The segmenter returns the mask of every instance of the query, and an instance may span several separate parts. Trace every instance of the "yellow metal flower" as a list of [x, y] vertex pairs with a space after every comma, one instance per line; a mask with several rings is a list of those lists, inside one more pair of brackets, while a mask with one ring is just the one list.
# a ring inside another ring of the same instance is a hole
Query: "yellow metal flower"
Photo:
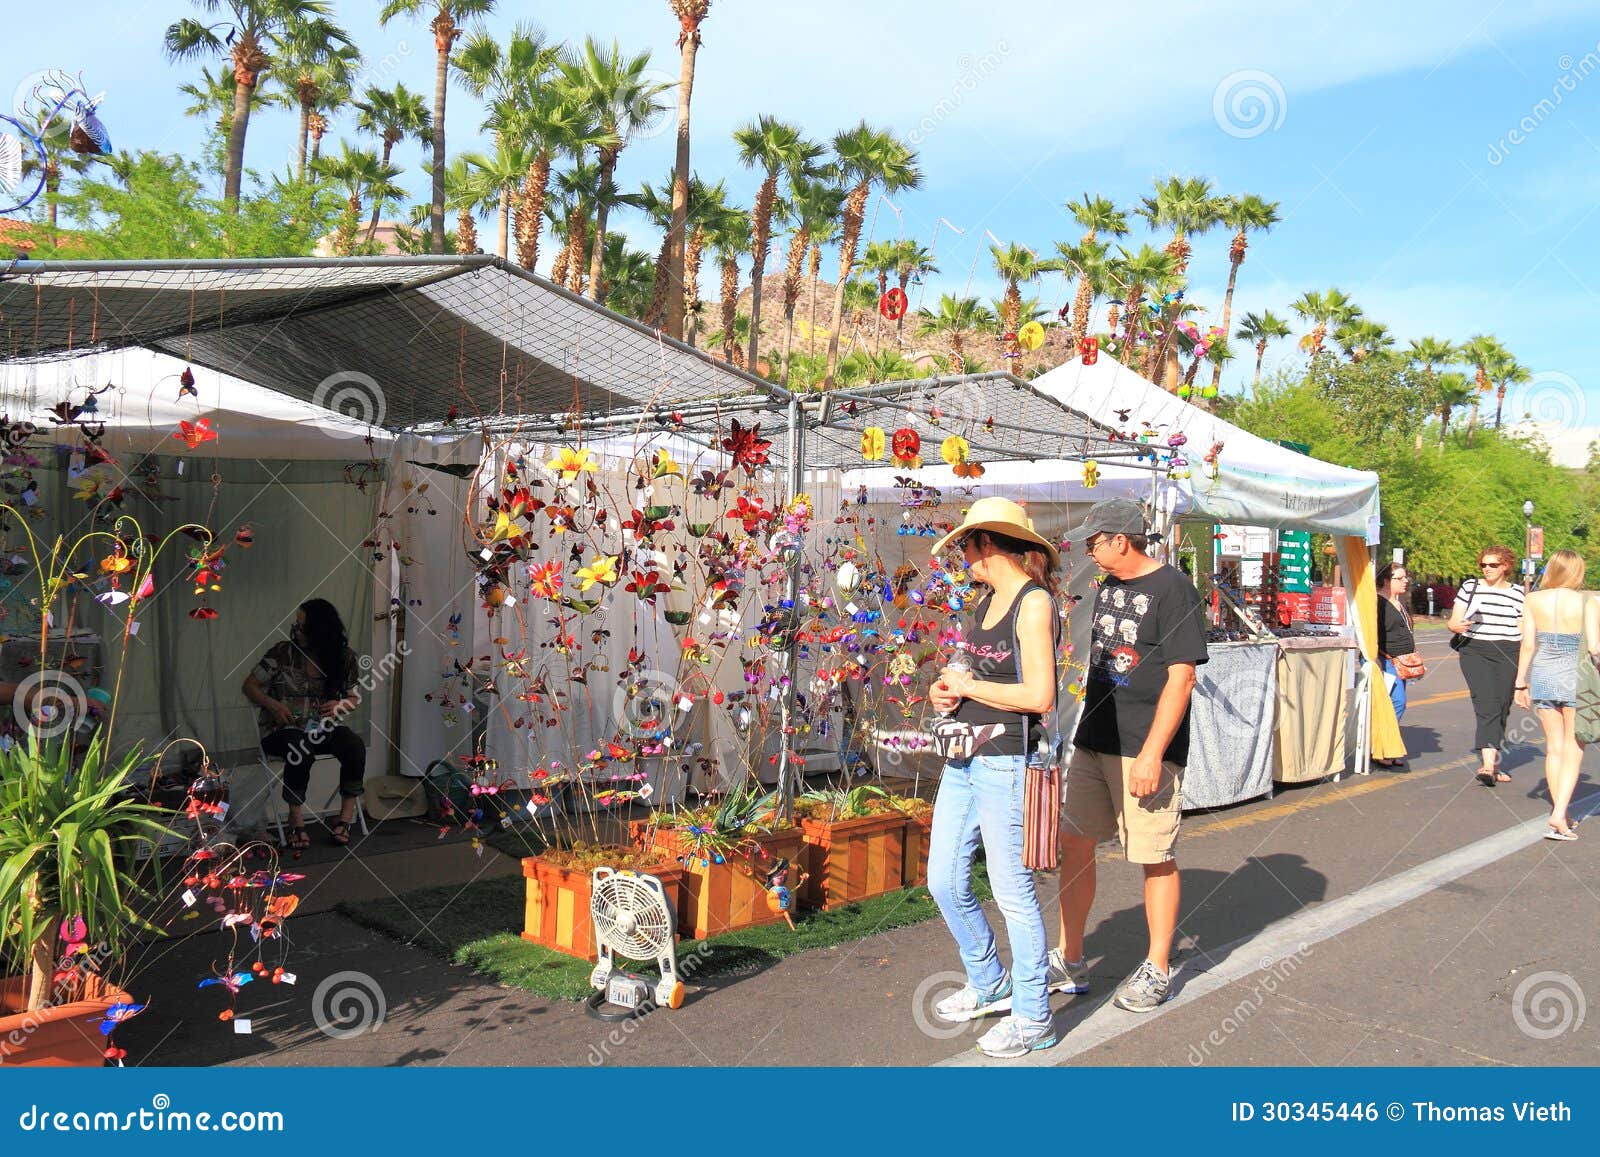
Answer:
[[570, 482], [576, 479], [581, 472], [597, 472], [597, 465], [590, 450], [563, 447], [558, 453], [557, 457], [547, 463], [548, 467], [559, 474], [562, 482]]
[[682, 477], [682, 469], [666, 449], [661, 449], [656, 452], [652, 467], [652, 477], [656, 479], [668, 476], [677, 476]]
[[618, 579], [617, 567], [620, 556], [603, 556], [594, 560], [589, 566], [581, 568], [577, 571], [577, 578], [581, 580], [579, 591], [585, 592], [598, 583], [609, 585], [615, 583]]
[[944, 439], [941, 444], [941, 457], [948, 465], [953, 466], [959, 465], [967, 460], [970, 450], [968, 442], [961, 436], [953, 435]]
[[885, 433], [883, 429], [878, 427], [868, 427], [863, 430], [861, 437], [861, 451], [864, 459], [870, 461], [881, 460], [884, 454], [885, 442]]

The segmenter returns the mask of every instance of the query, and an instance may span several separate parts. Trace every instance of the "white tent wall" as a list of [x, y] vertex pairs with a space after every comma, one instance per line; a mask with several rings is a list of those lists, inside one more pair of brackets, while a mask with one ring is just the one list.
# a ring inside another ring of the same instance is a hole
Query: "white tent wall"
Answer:
[[[486, 650], [474, 646], [473, 621], [482, 617], [466, 529], [477, 513], [470, 510], [473, 481], [422, 465], [474, 466], [481, 461], [484, 441], [480, 433], [428, 437], [404, 432], [395, 436], [381, 475], [369, 488], [378, 501], [378, 516], [346, 541], [370, 569], [370, 610], [351, 631], [353, 639], [370, 634], [370, 647], [361, 657], [368, 722], [368, 775], [421, 775], [433, 760], [473, 751], [473, 712], [461, 706], [466, 683], [445, 675]], [[451, 707], [441, 701], [446, 694], [453, 698]]]
[[[102, 686], [111, 691], [122, 669], [115, 738], [119, 746], [139, 740], [148, 747], [178, 734], [201, 740], [214, 755], [254, 751], [257, 713], [238, 691], [255, 660], [273, 643], [285, 637], [297, 604], [311, 597], [325, 597], [337, 607], [355, 638], [370, 615], [371, 586], [364, 561], [353, 547], [371, 530], [375, 500], [356, 495], [332, 462], [245, 461], [190, 456], [151, 458], [159, 477], [153, 487], [140, 475], [142, 492], [170, 496], [150, 503], [130, 489], [122, 510], [137, 519], [145, 533], [160, 539], [185, 522], [208, 525], [226, 550], [219, 592], [207, 592], [218, 618], [198, 621], [188, 615], [200, 603], [191, 592], [187, 555], [200, 544], [188, 535], [174, 535], [156, 563], [157, 596], [141, 608], [124, 657], [121, 642], [128, 603], [112, 609], [81, 595], [71, 605], [71, 627], [95, 632], [102, 639]], [[40, 483], [39, 517], [28, 523], [45, 550], [59, 533], [68, 544], [92, 529], [110, 532], [112, 521], [91, 521], [86, 504], [74, 500], [64, 464], [52, 460], [31, 471]], [[91, 567], [110, 552], [108, 540], [98, 540], [73, 557]], [[8, 602], [37, 596], [37, 578], [30, 573], [14, 577], [15, 595]], [[9, 635], [37, 638], [36, 626], [14, 613], [4, 623]], [[235, 531], [247, 522], [254, 528], [255, 545], [247, 550], [234, 542]], [[11, 557], [26, 556], [21, 531], [14, 527], [7, 537]], [[361, 729], [366, 722], [358, 712], [352, 724]]]
[[[0, 408], [13, 421], [31, 421], [40, 428], [37, 440], [76, 445], [83, 441], [75, 425], [53, 425], [49, 412], [61, 400], [82, 406], [90, 391], [113, 387], [94, 396], [95, 412], [82, 414], [83, 420], [106, 424], [101, 446], [115, 456], [153, 452], [171, 453], [182, 445], [174, 436], [181, 422], [208, 418], [219, 437], [205, 445], [206, 453], [217, 457], [304, 461], [321, 459], [341, 462], [366, 454], [365, 437], [372, 436], [376, 454], [384, 455], [391, 437], [385, 430], [200, 366], [191, 367], [198, 396], [179, 397], [184, 361], [147, 349], [129, 348], [48, 362], [0, 364]], [[382, 421], [383, 396], [356, 380], [330, 382], [327, 400], [360, 415]]]

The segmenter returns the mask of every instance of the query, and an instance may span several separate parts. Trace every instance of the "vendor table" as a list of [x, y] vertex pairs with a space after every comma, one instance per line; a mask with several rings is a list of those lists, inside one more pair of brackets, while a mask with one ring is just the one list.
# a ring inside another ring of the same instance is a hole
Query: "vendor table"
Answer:
[[1273, 793], [1273, 783], [1299, 783], [1345, 772], [1347, 723], [1351, 700], [1348, 655], [1355, 644], [1344, 638], [1291, 637], [1265, 642], [1214, 643], [1208, 647], [1209, 661], [1198, 669], [1191, 716], [1190, 757], [1183, 784], [1183, 805], [1186, 810], [1218, 807]]
[[1346, 770], [1345, 752], [1348, 714], [1351, 706], [1349, 659], [1355, 643], [1342, 637], [1326, 638], [1290, 638], [1279, 641], [1280, 654], [1277, 666], [1278, 706], [1273, 781], [1293, 784], [1340, 774]]

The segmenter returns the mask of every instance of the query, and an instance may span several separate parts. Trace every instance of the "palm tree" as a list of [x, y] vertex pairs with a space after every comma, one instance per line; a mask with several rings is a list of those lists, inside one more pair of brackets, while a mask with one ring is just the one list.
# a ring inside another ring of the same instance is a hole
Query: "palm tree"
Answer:
[[765, 266], [769, 253], [774, 212], [777, 207], [780, 176], [787, 176], [791, 184], [811, 176], [824, 150], [821, 146], [804, 138], [798, 128], [765, 114], [734, 131], [741, 164], [748, 168], [760, 168], [764, 174], [752, 208], [752, 231], [750, 247], [752, 262], [752, 320], [746, 364], [753, 368], [758, 364]]
[[582, 293], [587, 273], [587, 224], [595, 200], [598, 165], [578, 159], [570, 168], [558, 172], [553, 179], [556, 195], [556, 205], [546, 207], [546, 214], [554, 218], [553, 229], [565, 243], [563, 251], [559, 253], [552, 267], [552, 280], [576, 293]]
[[[1235, 230], [1229, 251], [1230, 263], [1229, 277], [1224, 299], [1221, 326], [1225, 335], [1231, 324], [1231, 309], [1238, 271], [1244, 260], [1248, 246], [1247, 234], [1251, 230], [1266, 231], [1279, 221], [1277, 202], [1269, 202], [1254, 194], [1224, 197], [1219, 217], [1221, 224]], [[1221, 362], [1215, 362], [1212, 383], [1213, 389], [1220, 388]]]
[[462, 33], [461, 22], [486, 15], [494, 9], [494, 0], [387, 0], [379, 15], [380, 26], [386, 26], [397, 17], [429, 18], [436, 49], [435, 84], [432, 118], [432, 194], [430, 213], [431, 240], [435, 252], [443, 251], [445, 233], [446, 107], [451, 51]]
[[1466, 445], [1471, 446], [1476, 427], [1480, 397], [1491, 388], [1491, 374], [1511, 355], [1491, 334], [1472, 335], [1458, 350], [1461, 359], [1474, 367], [1474, 395], [1468, 422]]
[[1339, 326], [1334, 333], [1334, 340], [1351, 362], [1360, 362], [1372, 355], [1393, 348], [1394, 340], [1386, 326], [1366, 318], [1357, 317]]
[[[496, 158], [508, 164], [514, 159], [527, 162], [509, 183], [502, 183], [499, 201], [499, 252], [502, 257], [510, 258], [510, 230], [513, 208], [517, 209], [519, 225], [528, 214], [521, 211], [519, 186], [524, 185], [537, 157], [525, 148], [521, 123], [529, 106], [534, 106], [560, 61], [560, 48], [549, 44], [540, 31], [528, 24], [517, 24], [504, 47], [481, 25], [473, 29], [455, 50], [451, 63], [470, 92], [489, 106], [482, 128], [490, 132], [496, 144]], [[531, 212], [535, 222], [542, 218], [542, 207]], [[548, 156], [545, 163], [546, 181], [548, 174]]]
[[[668, 231], [672, 220], [671, 190], [673, 175], [669, 173], [659, 188], [648, 184], [642, 185], [632, 202], [662, 231], [662, 240], [657, 258], [652, 302], [644, 318], [648, 324], [665, 330], [664, 319], [671, 303]], [[698, 303], [694, 295], [698, 290], [698, 266], [706, 235], [705, 227], [716, 219], [724, 208], [726, 191], [723, 182], [709, 186], [696, 176], [691, 178], [685, 221], [691, 236], [690, 248], [694, 259], [687, 262], [685, 291], [676, 308], [681, 312], [692, 313]], [[701, 241], [695, 245], [694, 234], [698, 229]]]
[[866, 247], [861, 262], [863, 270], [873, 276], [877, 290], [877, 297], [873, 307], [875, 314], [873, 330], [875, 347], [881, 346], [883, 317], [879, 304], [888, 290], [889, 276], [897, 267], [899, 241], [871, 241]]
[[1450, 342], [1430, 336], [1414, 339], [1409, 343], [1408, 352], [1409, 359], [1414, 363], [1422, 366], [1426, 374], [1432, 375], [1436, 365], [1447, 365], [1456, 361], [1459, 354], [1458, 349]]
[[1257, 353], [1252, 388], [1259, 385], [1262, 363], [1269, 342], [1290, 336], [1292, 331], [1288, 324], [1268, 310], [1261, 313], [1247, 312], [1244, 316], [1235, 336], [1254, 345]]
[[[423, 139], [430, 129], [431, 119], [424, 97], [406, 89], [403, 84], [397, 83], [393, 89], [382, 89], [372, 85], [367, 88], [363, 100], [354, 103], [358, 111], [356, 130], [379, 139], [381, 147], [380, 157], [383, 164], [389, 164], [394, 146], [408, 138]], [[378, 219], [376, 204], [368, 231], [369, 239], [375, 232]], [[472, 244], [463, 250], [470, 253], [476, 248], [474, 235]]]
[[520, 104], [508, 129], [531, 153], [532, 159], [522, 185], [516, 217], [516, 234], [519, 264], [531, 270], [536, 264], [553, 159], [560, 154], [580, 157], [589, 147], [595, 147], [605, 139], [595, 128], [585, 110], [559, 78], [552, 78], [541, 85]]
[[1437, 413], [1440, 419], [1440, 429], [1438, 443], [1439, 451], [1443, 451], [1451, 418], [1455, 409], [1475, 403], [1477, 392], [1464, 374], [1457, 372], [1445, 372], [1438, 377], [1436, 399]]
[[993, 316], [976, 297], [958, 297], [943, 293], [936, 310], [919, 309], [917, 332], [919, 336], [942, 336], [948, 343], [956, 373], [963, 372], [966, 361], [964, 342], [964, 334], [993, 324]]
[[1289, 308], [1303, 321], [1313, 321], [1313, 328], [1301, 339], [1300, 348], [1308, 352], [1313, 359], [1323, 352], [1325, 339], [1330, 327], [1347, 324], [1361, 316], [1361, 311], [1349, 297], [1335, 287], [1324, 292], [1306, 291]]
[[707, 239], [720, 263], [720, 270], [722, 355], [725, 361], [739, 366], [744, 363], [745, 350], [737, 344], [737, 303], [739, 283], [739, 258], [748, 246], [752, 224], [750, 212], [730, 206], [723, 206], [705, 225]]
[[[826, 182], [791, 175], [791, 192], [786, 215], [793, 225], [782, 288], [785, 327], [780, 382], [787, 386], [789, 379], [795, 314], [808, 254], [813, 254], [811, 333], [815, 328], [816, 275], [820, 267], [820, 243], [836, 225], [844, 202], [845, 192]], [[748, 368], [753, 372], [759, 372], [759, 363], [751, 363]]]
[[224, 203], [236, 213], [242, 182], [244, 148], [254, 92], [264, 73], [273, 67], [286, 45], [306, 24], [321, 24], [322, 41], [328, 54], [349, 43], [348, 35], [332, 22], [329, 0], [195, 0], [207, 14], [224, 9], [230, 17], [211, 26], [189, 16], [168, 26], [163, 39], [167, 56], [175, 61], [215, 55], [227, 58], [233, 66], [235, 87], [224, 172]]
[[1525, 384], [1531, 381], [1531, 372], [1509, 355], [1507, 357], [1494, 363], [1490, 368], [1496, 390], [1495, 430], [1499, 431], [1502, 427], [1503, 406], [1508, 386]]
[[24, 158], [21, 171], [30, 175], [42, 169], [48, 229], [52, 246], [60, 245], [57, 237], [59, 197], [63, 172], [82, 174], [93, 162], [91, 157], [80, 153], [71, 147], [70, 124], [61, 117], [52, 115], [53, 102], [36, 107], [31, 104], [20, 110], [22, 120], [43, 146], [44, 158], [42, 165], [31, 148]]
[[498, 207], [499, 191], [487, 176], [484, 170], [470, 163], [467, 157], [459, 155], [452, 159], [446, 173], [446, 207], [457, 212], [456, 253], [469, 254], [479, 251], [475, 216]]
[[1110, 199], [1085, 193], [1080, 200], [1065, 203], [1076, 222], [1086, 230], [1077, 249], [1069, 254], [1068, 248], [1058, 244], [1058, 251], [1077, 271], [1079, 279], [1073, 307], [1073, 344], [1074, 349], [1090, 331], [1093, 298], [1103, 291], [1105, 286], [1083, 276], [1091, 266], [1098, 264], [1103, 272], [1107, 245], [1098, 241], [1101, 234], [1117, 237], [1125, 236], [1129, 231], [1126, 217]]
[[649, 303], [654, 275], [654, 261], [649, 254], [628, 247], [626, 237], [618, 232], [608, 236], [604, 258], [603, 275], [609, 309], [638, 319]]
[[299, 128], [296, 145], [296, 176], [303, 178], [306, 169], [308, 141], [314, 136], [319, 142], [327, 127], [328, 114], [347, 102], [352, 79], [361, 62], [361, 51], [352, 43], [336, 43], [331, 46], [325, 38], [331, 22], [324, 20], [311, 20], [299, 24], [285, 37], [278, 66], [285, 88], [292, 93], [299, 115]]
[[1061, 242], [1054, 244], [1057, 256], [1042, 264], [1052, 270], [1059, 270], [1076, 279], [1076, 288], [1072, 310], [1072, 342], [1074, 351], [1091, 330], [1095, 300], [1110, 293], [1114, 284], [1107, 259], [1108, 243], [1087, 236], [1076, 244]]
[[[687, 204], [685, 223], [689, 233], [685, 251], [684, 290], [682, 308], [686, 316], [684, 339], [691, 345], [697, 344], [700, 306], [699, 274], [708, 232], [726, 213], [739, 211], [725, 203], [726, 191], [723, 181], [707, 187], [696, 179], [691, 181], [690, 198]], [[668, 294], [672, 305], [671, 280], [669, 275]]]
[[531, 160], [521, 145], [501, 139], [492, 155], [477, 152], [463, 155], [462, 160], [479, 171], [486, 186], [494, 191], [494, 199], [497, 212], [497, 253], [502, 257], [509, 258], [511, 212], [520, 194], [519, 188], [524, 179]]
[[828, 368], [823, 387], [831, 389], [838, 357], [844, 296], [855, 259], [870, 191], [875, 184], [887, 194], [918, 187], [922, 181], [914, 152], [888, 132], [871, 128], [864, 120], [856, 128], [840, 132], [832, 140], [833, 168], [838, 179], [851, 187], [845, 203], [840, 244], [840, 274], [835, 289], [834, 324], [828, 344]]
[[990, 250], [996, 272], [1006, 285], [998, 312], [1000, 327], [1010, 345], [1015, 346], [1017, 329], [1021, 322], [1020, 318], [1023, 299], [1019, 288], [1022, 284], [1036, 281], [1044, 270], [1038, 255], [1025, 246], [1013, 243], [1003, 246], [991, 245]]
[[397, 167], [383, 165], [374, 151], [353, 148], [345, 141], [339, 156], [319, 159], [313, 163], [314, 172], [345, 187], [349, 206], [341, 218], [334, 244], [335, 254], [348, 257], [354, 250], [356, 232], [361, 218], [363, 201], [369, 195], [381, 201], [394, 197], [402, 191], [393, 183], [400, 171]]
[[[711, 6], [710, 0], [669, 0], [672, 11], [679, 23], [680, 76], [677, 95], [677, 124], [674, 172], [671, 187], [671, 220], [668, 232], [669, 286], [683, 285], [687, 262], [687, 212], [691, 171], [690, 148], [690, 113], [697, 52], [701, 44], [700, 27], [707, 17]], [[668, 316], [668, 337], [683, 338], [683, 331], [674, 315]]]
[[646, 76], [650, 61], [649, 52], [625, 59], [618, 43], [614, 40], [608, 51], [592, 37], [586, 38], [582, 53], [560, 65], [573, 94], [589, 111], [604, 142], [599, 145], [594, 227], [590, 260], [590, 294], [595, 301], [603, 304], [602, 256], [609, 208], [615, 201], [615, 171], [620, 152], [637, 133], [649, 127], [666, 107], [656, 99], [668, 86], [650, 81]]
[[1176, 259], [1171, 250], [1159, 250], [1145, 242], [1136, 253], [1130, 253], [1125, 246], [1118, 246], [1120, 256], [1109, 262], [1109, 272], [1116, 282], [1125, 287], [1122, 305], [1124, 330], [1120, 360], [1125, 366], [1130, 364], [1135, 338], [1139, 331], [1140, 303], [1147, 290], [1156, 290], [1176, 277]]
[[[231, 127], [235, 95], [238, 85], [233, 71], [219, 68], [215, 74], [207, 66], [201, 66], [199, 82], [181, 84], [178, 90], [192, 98], [193, 103], [183, 111], [185, 115], [210, 120], [223, 141], [225, 150]], [[249, 96], [252, 113], [264, 107], [284, 105], [287, 98], [264, 79], [250, 89]]]
[[[1137, 213], [1145, 218], [1152, 230], [1165, 226], [1173, 229], [1173, 236], [1165, 251], [1174, 259], [1173, 278], [1180, 279], [1185, 276], [1192, 249], [1189, 239], [1207, 231], [1219, 222], [1224, 201], [1213, 193], [1211, 183], [1205, 179], [1174, 176], [1155, 182], [1155, 195], [1143, 199]], [[1160, 314], [1160, 343], [1147, 352], [1144, 369], [1147, 377], [1153, 377], [1157, 367], [1165, 363], [1163, 383], [1169, 391], [1176, 390], [1178, 373], [1177, 353], [1172, 347], [1176, 311], [1170, 304]]]

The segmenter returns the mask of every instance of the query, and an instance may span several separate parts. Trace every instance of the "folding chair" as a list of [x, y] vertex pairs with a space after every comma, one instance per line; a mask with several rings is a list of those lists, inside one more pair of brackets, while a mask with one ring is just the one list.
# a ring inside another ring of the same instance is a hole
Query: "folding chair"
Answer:
[[[336, 770], [332, 788], [319, 809], [312, 805], [319, 766], [330, 760], [337, 770], [338, 761], [331, 753], [317, 753], [313, 757], [306, 795], [306, 802], [302, 807], [302, 814], [321, 823], [328, 828], [328, 817], [337, 815], [341, 806]], [[267, 774], [268, 791], [272, 809], [271, 819], [276, 829], [280, 845], [285, 842], [283, 823], [288, 813], [288, 805], [282, 798], [281, 783], [273, 790], [275, 779], [272, 759], [258, 749], [258, 760]], [[358, 799], [355, 814], [355, 821], [363, 837], [369, 834], [365, 811]]]

